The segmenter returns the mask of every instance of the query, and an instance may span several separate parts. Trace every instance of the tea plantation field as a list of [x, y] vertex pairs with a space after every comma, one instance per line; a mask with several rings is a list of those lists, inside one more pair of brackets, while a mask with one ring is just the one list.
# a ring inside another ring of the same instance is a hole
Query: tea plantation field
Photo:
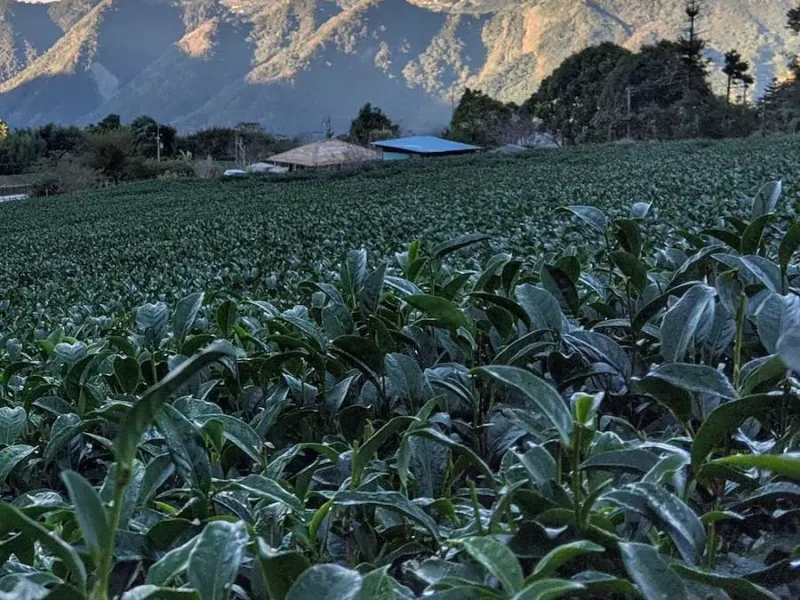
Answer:
[[378, 166], [353, 173], [313, 174], [276, 180], [144, 183], [60, 198], [15, 201], [0, 205], [0, 600], [705, 600], [795, 600], [800, 588], [800, 138], [542, 151], [520, 158], [485, 156]]

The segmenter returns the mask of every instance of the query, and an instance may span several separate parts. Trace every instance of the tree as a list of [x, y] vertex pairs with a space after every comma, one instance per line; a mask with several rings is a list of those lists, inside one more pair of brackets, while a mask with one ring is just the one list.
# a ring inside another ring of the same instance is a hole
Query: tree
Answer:
[[790, 10], [787, 15], [788, 21], [788, 27], [795, 35], [800, 34], [800, 6], [799, 6]]
[[[733, 84], [740, 83], [745, 86], [745, 95], [747, 87], [754, 83], [753, 77], [748, 74], [750, 67], [749, 63], [743, 60], [741, 54], [735, 50], [731, 50], [725, 54], [723, 72], [727, 77], [726, 103], [730, 105], [730, 99]], [[746, 104], [746, 97], [744, 102]]]
[[538, 91], [523, 105], [523, 109], [541, 121], [543, 128], [550, 132], [559, 136], [567, 143], [576, 143], [586, 141], [598, 141], [604, 139], [604, 134], [595, 130], [593, 125], [598, 109], [600, 98], [605, 88], [606, 79], [622, 60], [631, 55], [629, 51], [612, 43], [607, 42], [596, 46], [590, 47], [569, 57], [548, 77], [543, 81]]
[[452, 116], [449, 131], [449, 136], [456, 140], [481, 146], [487, 146], [500, 145], [514, 140], [507, 139], [509, 134], [511, 124], [516, 112], [515, 108], [491, 97], [479, 90], [472, 90], [468, 87], [463, 94]]
[[714, 96], [706, 79], [694, 77], [694, 67], [685, 60], [679, 43], [663, 41], [658, 44], [642, 47], [639, 53], [627, 55], [606, 78], [599, 102], [599, 109], [594, 124], [597, 129], [606, 132], [607, 139], [614, 140], [622, 134], [635, 139], [667, 139], [699, 135], [703, 116]]
[[96, 130], [107, 132], [116, 130], [121, 128], [121, 117], [117, 114], [111, 114], [108, 115], [95, 126]]
[[5, 121], [1, 120], [0, 121], [0, 141], [4, 140], [8, 137], [10, 130], [9, 126], [8, 125]]
[[39, 136], [45, 143], [44, 153], [48, 158], [61, 159], [65, 154], [74, 153], [81, 149], [85, 142], [85, 132], [74, 126], [62, 126], [51, 123], [41, 127], [38, 131]]
[[176, 142], [177, 132], [173, 127], [163, 124], [158, 124], [154, 118], [143, 115], [134, 119], [129, 126], [134, 136], [134, 149], [135, 153], [149, 158], [155, 158], [158, 154], [158, 146], [159, 140], [161, 145], [161, 157], [168, 157], [174, 155], [176, 151]]
[[370, 103], [366, 103], [360, 110], [357, 117], [351, 123], [349, 138], [352, 142], [364, 145], [376, 140], [373, 138], [374, 132], [389, 132], [391, 137], [398, 137], [400, 130], [399, 126], [395, 125], [378, 107], [373, 107]]

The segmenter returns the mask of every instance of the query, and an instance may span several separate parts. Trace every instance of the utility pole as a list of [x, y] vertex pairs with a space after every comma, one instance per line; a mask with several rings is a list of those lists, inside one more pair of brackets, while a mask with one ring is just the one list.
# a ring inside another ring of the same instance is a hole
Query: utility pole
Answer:
[[630, 140], [632, 136], [632, 124], [631, 120], [632, 114], [632, 86], [628, 85], [626, 89], [627, 103], [627, 139]]
[[161, 142], [160, 125], [158, 122], [157, 124], [156, 140], [157, 158], [157, 162], [161, 162]]

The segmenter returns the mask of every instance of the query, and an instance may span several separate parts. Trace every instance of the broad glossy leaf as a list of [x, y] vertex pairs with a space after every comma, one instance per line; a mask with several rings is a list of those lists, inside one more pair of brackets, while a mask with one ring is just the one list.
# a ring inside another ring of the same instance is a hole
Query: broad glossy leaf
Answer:
[[753, 200], [751, 216], [754, 219], [773, 212], [782, 193], [782, 181], [774, 181], [764, 185], [757, 193]]
[[724, 590], [733, 600], [778, 600], [777, 596], [765, 589], [742, 578], [719, 575], [715, 573], [711, 573], [687, 567], [679, 564], [671, 565], [671, 569], [684, 578], [690, 580], [695, 581]]
[[484, 241], [489, 240], [490, 236], [478, 233], [473, 233], [462, 236], [458, 238], [441, 243], [433, 248], [431, 254], [434, 259], [439, 260], [452, 253], [477, 243]]
[[286, 600], [355, 600], [358, 596], [362, 586], [362, 577], [358, 572], [333, 564], [323, 564], [311, 567], [302, 574], [292, 587], [286, 596]]
[[78, 587], [82, 591], [86, 589], [87, 576], [85, 568], [77, 552], [69, 545], [36, 522], [25, 515], [16, 508], [4, 503], [0, 503], [0, 523], [6, 528], [19, 531], [24, 535], [39, 542], [49, 552], [63, 562], [65, 566], [72, 574]]
[[207, 492], [211, 484], [211, 465], [202, 434], [198, 428], [182, 414], [171, 405], [164, 405], [156, 420], [157, 426], [164, 437], [167, 447], [175, 465], [179, 476], [194, 489], [201, 492]]
[[773, 454], [738, 454], [718, 459], [713, 462], [728, 466], [741, 467], [746, 469], [755, 468], [795, 479], [800, 481], [800, 453]]
[[172, 588], [166, 588], [145, 584], [133, 588], [122, 594], [121, 600], [204, 600], [197, 591], [188, 589]]
[[527, 581], [533, 581], [545, 578], [552, 574], [565, 564], [580, 556], [591, 553], [600, 553], [605, 552], [605, 548], [597, 544], [584, 540], [580, 540], [558, 546], [546, 554], [537, 564]]
[[500, 582], [508, 595], [515, 594], [521, 590], [524, 583], [523, 572], [513, 552], [505, 545], [490, 537], [472, 537], [460, 540], [459, 544], [474, 560], [482, 565]]
[[565, 446], [569, 447], [571, 443], [571, 435], [573, 427], [572, 417], [565, 403], [556, 390], [540, 378], [528, 371], [514, 367], [494, 365], [478, 368], [471, 372], [480, 375], [487, 375], [500, 382], [515, 389], [523, 395], [531, 408], [542, 412], [558, 432], [562, 442]]
[[28, 445], [16, 445], [9, 446], [0, 450], [0, 487], [4, 484], [6, 477], [11, 473], [15, 466], [27, 458], [36, 451], [36, 448]]
[[681, 362], [692, 348], [693, 341], [701, 325], [701, 320], [704, 316], [709, 305], [713, 303], [716, 292], [713, 288], [703, 285], [697, 285], [688, 290], [678, 302], [665, 314], [661, 327], [662, 356], [666, 362]]
[[586, 469], [596, 469], [612, 471], [623, 471], [644, 474], [650, 471], [658, 462], [658, 458], [653, 453], [640, 449], [629, 449], [625, 450], [617, 450], [602, 453], [591, 456], [582, 463], [581, 468]]
[[302, 502], [294, 495], [281, 486], [280, 484], [264, 476], [253, 474], [231, 484], [257, 497], [263, 498], [275, 502], [280, 502], [298, 513], [302, 513], [304, 508]]
[[543, 579], [532, 583], [528, 585], [520, 592], [512, 597], [512, 600], [555, 600], [559, 598], [568, 597], [578, 594], [586, 589], [582, 584], [573, 581], [558, 579]]
[[550, 329], [559, 332], [563, 330], [563, 315], [558, 300], [545, 290], [529, 284], [522, 284], [516, 288], [514, 294], [517, 301], [527, 314], [533, 329]]
[[190, 585], [198, 590], [203, 600], [225, 600], [231, 596], [231, 587], [235, 580], [245, 553], [245, 547], [250, 539], [244, 522], [211, 521], [203, 530], [189, 556], [187, 574]]
[[694, 393], [700, 393], [716, 395], [728, 399], [736, 398], [736, 392], [725, 375], [719, 371], [705, 365], [679, 363], [663, 364], [649, 372], [644, 379], [645, 382], [655, 379], [666, 383], [674, 387]]
[[171, 550], [165, 554], [149, 568], [146, 577], [146, 582], [151, 585], [164, 586], [170, 583], [176, 577], [187, 569], [192, 551], [196, 545], [200, 536], [193, 538], [185, 544]]
[[779, 248], [779, 261], [782, 271], [785, 273], [791, 261], [793, 256], [800, 246], [800, 222], [795, 222], [785, 233]]
[[177, 303], [173, 317], [173, 334], [180, 345], [191, 331], [200, 309], [203, 303], [204, 297], [204, 292], [196, 292], [183, 298]]
[[688, 593], [684, 583], [669, 567], [653, 546], [647, 544], [633, 543], [620, 543], [620, 549], [622, 556], [623, 562], [630, 577], [638, 586], [646, 600], [674, 600], [678, 598], [688, 598]]
[[604, 213], [595, 207], [589, 206], [582, 206], [575, 205], [566, 207], [566, 209], [599, 233], [604, 233], [608, 225], [608, 219]]
[[109, 530], [109, 523], [104, 507], [96, 490], [84, 477], [73, 471], [67, 471], [60, 474], [68, 491], [85, 542], [96, 560], [98, 560], [109, 536], [115, 533]]
[[398, 492], [390, 491], [371, 492], [343, 491], [336, 494], [333, 500], [335, 506], [373, 506], [385, 508], [404, 515], [423, 527], [438, 541], [439, 537], [438, 526], [434, 520], [418, 506]]
[[24, 430], [27, 420], [27, 414], [24, 408], [20, 407], [12, 408], [3, 406], [0, 410], [0, 446], [6, 445], [9, 446], [15, 443]]
[[265, 586], [271, 600], [283, 600], [296, 580], [311, 566], [308, 560], [303, 554], [296, 552], [286, 552], [276, 551], [269, 547], [263, 539], [259, 538], [257, 542], [258, 546], [258, 560], [261, 570]]
[[127, 414], [121, 423], [115, 446], [118, 463], [123, 464], [131, 464], [136, 454], [138, 445], [141, 437], [171, 395], [182, 387], [206, 366], [223, 358], [235, 358], [236, 354], [232, 346], [224, 342], [216, 342], [206, 349], [183, 363], [176, 369], [172, 371], [155, 386], [149, 389], [145, 394]]
[[404, 299], [407, 303], [434, 319], [444, 327], [452, 329], [469, 326], [467, 319], [458, 307], [450, 301], [440, 297], [422, 294], [424, 295], [417, 295], [409, 296]]
[[618, 251], [611, 254], [613, 262], [630, 282], [635, 290], [641, 294], [647, 287], [649, 283], [647, 269], [645, 265], [633, 253], [622, 251]]

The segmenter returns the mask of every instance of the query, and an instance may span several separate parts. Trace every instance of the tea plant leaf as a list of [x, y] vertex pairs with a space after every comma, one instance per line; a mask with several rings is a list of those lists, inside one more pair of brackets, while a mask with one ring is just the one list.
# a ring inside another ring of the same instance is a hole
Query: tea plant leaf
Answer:
[[688, 352], [701, 323], [701, 319], [709, 305], [713, 302], [716, 292], [713, 288], [702, 285], [696, 285], [687, 291], [683, 296], [664, 316], [660, 331], [661, 335], [662, 349], [661, 354], [666, 362], [681, 362]]
[[27, 413], [24, 408], [20, 407], [12, 408], [3, 406], [0, 410], [0, 446], [5, 445], [9, 446], [14, 444], [23, 432], [27, 421]]
[[200, 594], [203, 600], [225, 600], [231, 596], [230, 588], [238, 573], [249, 537], [246, 526], [243, 522], [230, 523], [225, 521], [214, 521], [207, 524], [190, 553], [187, 568], [187, 576], [190, 583]]
[[478, 375], [486, 375], [514, 389], [523, 395], [530, 406], [535, 408], [543, 413], [558, 432], [563, 445], [569, 447], [571, 443], [571, 435], [573, 426], [572, 417], [568, 408], [557, 392], [542, 379], [525, 370], [514, 367], [494, 365], [475, 369], [471, 373]]
[[727, 593], [734, 600], [777, 600], [777, 596], [765, 589], [742, 578], [725, 576], [713, 573], [710, 573], [678, 564], [669, 567], [675, 572], [685, 579], [695, 581], [721, 589]]
[[594, 543], [583, 540], [579, 540], [556, 547], [545, 555], [536, 565], [531, 575], [527, 578], [526, 582], [535, 581], [547, 577], [552, 574], [562, 566], [577, 557], [590, 553], [600, 553], [605, 552], [605, 548]]
[[788, 453], [779, 455], [765, 454], [738, 454], [718, 459], [713, 463], [731, 466], [742, 467], [746, 469], [753, 468], [769, 471], [777, 475], [780, 475], [800, 480], [800, 453]]
[[333, 499], [334, 506], [379, 506], [403, 514], [427, 530], [438, 542], [439, 538], [438, 526], [435, 521], [420, 508], [398, 492], [390, 491], [372, 492], [344, 491], [336, 494]]
[[295, 583], [285, 597], [288, 600], [356, 600], [361, 589], [362, 583], [362, 577], [358, 572], [333, 564], [314, 565], [304, 572]]
[[150, 585], [143, 585], [132, 588], [121, 595], [121, 600], [204, 600], [196, 591], [187, 589], [166, 588]]
[[497, 579], [508, 594], [515, 594], [523, 588], [524, 580], [522, 570], [515, 556], [508, 547], [489, 537], [472, 537], [460, 540], [459, 543], [474, 560], [479, 563]]
[[668, 566], [653, 546], [637, 543], [619, 543], [623, 562], [630, 577], [638, 586], [646, 600], [665, 600], [688, 597], [686, 588], [683, 582]]
[[407, 296], [404, 300], [410, 305], [428, 315], [446, 328], [453, 329], [460, 327], [468, 327], [469, 323], [463, 313], [450, 301], [440, 297], [422, 294], [424, 295], [419, 295]]
[[307, 558], [299, 552], [286, 552], [276, 551], [269, 547], [263, 539], [259, 538], [257, 542], [258, 548], [258, 562], [261, 569], [265, 587], [271, 600], [283, 600], [296, 580], [311, 566]]
[[37, 541], [63, 563], [73, 576], [80, 591], [86, 590], [87, 576], [85, 568], [77, 552], [70, 546], [35, 521], [31, 519], [14, 507], [0, 502], [0, 527], [19, 530], [22, 534]]
[[12, 472], [16, 465], [27, 458], [36, 451], [36, 448], [28, 445], [13, 445], [0, 450], [0, 486], [2, 486], [7, 476]]
[[171, 395], [182, 387], [206, 366], [223, 358], [235, 358], [236, 352], [228, 343], [216, 342], [200, 353], [181, 364], [178, 368], [171, 372], [157, 385], [149, 389], [127, 414], [120, 425], [119, 431], [115, 444], [115, 448], [118, 462], [122, 464], [131, 464], [136, 454], [138, 445], [141, 437]]
[[184, 544], [171, 550], [165, 554], [156, 562], [151, 566], [147, 573], [146, 582], [151, 585], [160, 586], [164, 586], [168, 584], [176, 577], [187, 569], [191, 554], [197, 543], [200, 536], [193, 538]]
[[172, 326], [173, 334], [179, 345], [182, 345], [185, 338], [191, 331], [204, 300], [204, 292], [196, 292], [183, 298], [177, 303], [173, 317], [173, 322]]
[[461, 249], [491, 239], [488, 235], [477, 233], [465, 235], [455, 239], [444, 242], [434, 247], [431, 252], [432, 257], [436, 260], [440, 260], [446, 256]]
[[524, 284], [517, 287], [515, 291], [515, 298], [528, 316], [532, 327], [536, 329], [549, 329], [560, 332], [563, 328], [563, 315], [558, 301], [547, 291], [529, 284]]
[[694, 393], [700, 393], [716, 395], [728, 399], [736, 398], [736, 392], [725, 375], [719, 371], [705, 365], [700, 365], [679, 363], [663, 364], [645, 375], [644, 381], [657, 380], [664, 382], [673, 387]]
[[532, 583], [523, 590], [512, 597], [512, 600], [555, 600], [562, 597], [576, 595], [586, 590], [585, 586], [580, 583], [566, 580], [556, 579], [543, 579]]
[[788, 267], [795, 253], [800, 247], [800, 222], [795, 222], [785, 233], [779, 247], [779, 262], [782, 272], [786, 273]]
[[753, 200], [751, 217], [755, 219], [773, 212], [782, 193], [782, 181], [774, 181], [764, 185], [757, 193]]
[[75, 514], [85, 541], [95, 560], [99, 559], [100, 553], [104, 547], [108, 536], [114, 534], [109, 529], [109, 523], [104, 507], [96, 490], [84, 477], [73, 471], [65, 471], [61, 476], [68, 491], [70, 499], [75, 509]]
[[585, 223], [589, 225], [589, 227], [600, 233], [605, 233], [608, 226], [608, 219], [602, 211], [594, 207], [588, 206], [568, 206], [566, 209]]
[[304, 509], [303, 505], [297, 497], [286, 490], [282, 486], [276, 482], [263, 476], [253, 474], [230, 484], [254, 495], [275, 502], [280, 502], [293, 510], [301, 515]]
[[648, 286], [648, 276], [647, 269], [643, 263], [632, 253], [623, 251], [618, 251], [611, 254], [611, 257], [614, 263], [631, 283], [636, 291], [641, 294]]

